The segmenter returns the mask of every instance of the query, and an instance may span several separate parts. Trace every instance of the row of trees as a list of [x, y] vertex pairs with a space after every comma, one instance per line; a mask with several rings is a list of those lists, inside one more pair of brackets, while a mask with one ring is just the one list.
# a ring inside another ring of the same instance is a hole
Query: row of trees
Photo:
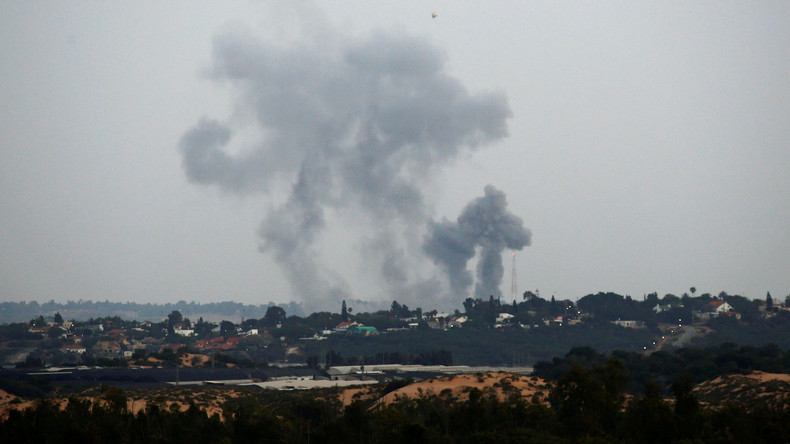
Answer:
[[574, 347], [562, 358], [556, 357], [549, 361], [542, 361], [534, 364], [534, 374], [545, 379], [555, 380], [568, 373], [571, 368], [575, 366], [587, 369], [603, 365], [611, 358], [615, 358], [624, 364], [624, 368], [630, 382], [629, 391], [634, 392], [642, 391], [651, 381], [665, 394], [669, 394], [673, 381], [689, 379], [694, 383], [710, 380], [723, 375], [745, 373], [760, 371], [771, 373], [790, 373], [790, 350], [784, 351], [774, 343], [761, 346], [741, 345], [730, 343], [724, 343], [716, 346], [697, 349], [689, 348], [678, 349], [673, 352], [659, 351], [647, 355], [637, 352], [614, 351], [610, 354], [600, 353], [590, 346]]
[[[768, 292], [765, 301], [757, 300], [721, 292], [716, 296], [707, 293], [694, 297], [696, 290], [693, 286], [690, 294], [685, 293], [681, 296], [667, 294], [661, 298], [655, 293], [647, 294], [641, 301], [628, 297], [609, 292], [601, 292], [584, 296], [577, 301], [576, 305], [583, 311], [605, 320], [628, 319], [641, 320], [647, 322], [666, 322], [673, 323], [679, 319], [686, 324], [692, 322], [694, 312], [703, 311], [707, 305], [716, 300], [727, 302], [736, 311], [741, 315], [742, 320], [748, 322], [757, 321], [761, 319], [759, 307], [763, 304], [769, 304], [773, 307], [773, 300]], [[667, 309], [658, 313], [654, 310], [657, 305], [663, 306], [662, 310]]]
[[471, 327], [453, 328], [446, 331], [430, 329], [417, 329], [366, 337], [359, 335], [332, 335], [326, 340], [305, 342], [303, 355], [320, 357], [330, 350], [341, 351], [346, 358], [364, 356], [367, 363], [372, 358], [384, 354], [398, 353], [402, 356], [416, 355], [434, 350], [445, 350], [451, 353], [453, 362], [457, 364], [470, 365], [529, 365], [538, 360], [547, 360], [580, 344], [595, 344], [603, 353], [615, 350], [641, 350], [643, 345], [650, 343], [655, 332], [647, 329], [626, 329], [613, 324], [592, 319], [588, 322], [562, 327], [551, 326], [529, 329], [497, 329], [486, 327], [477, 328]]

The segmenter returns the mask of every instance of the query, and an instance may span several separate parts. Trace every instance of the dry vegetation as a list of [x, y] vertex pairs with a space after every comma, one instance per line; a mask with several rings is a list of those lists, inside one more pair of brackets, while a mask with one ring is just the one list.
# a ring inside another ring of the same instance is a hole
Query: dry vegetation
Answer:
[[209, 356], [202, 354], [185, 353], [180, 356], [181, 366], [184, 367], [206, 367], [211, 360]]
[[784, 374], [767, 373], [757, 371], [743, 375], [738, 374], [723, 376], [698, 384], [693, 391], [701, 403], [714, 407], [718, 407], [729, 404], [745, 404], [756, 400], [765, 401], [771, 404], [779, 404], [790, 400], [790, 375]]
[[22, 410], [33, 405], [34, 401], [30, 400], [24, 400], [17, 397], [2, 390], [0, 390], [0, 419], [4, 419], [8, 416], [8, 412], [15, 409], [18, 410]]
[[435, 395], [460, 401], [468, 400], [470, 391], [474, 388], [486, 394], [494, 394], [501, 401], [508, 401], [514, 394], [524, 399], [546, 402], [550, 388], [550, 384], [540, 378], [507, 373], [486, 373], [484, 374], [475, 374], [453, 375], [429, 379], [406, 386], [385, 395], [377, 402], [386, 404], [393, 402], [400, 398], [411, 398]]
[[[506, 401], [516, 394], [526, 399], [545, 403], [551, 385], [539, 378], [505, 373], [485, 373], [487, 374], [452, 375], [416, 382], [382, 396], [382, 385], [349, 388], [335, 391], [338, 400], [344, 405], [348, 405], [357, 400], [378, 400], [377, 404], [393, 402], [397, 399], [435, 395], [460, 401], [468, 400], [470, 390], [474, 388], [486, 394], [494, 394], [501, 401]], [[157, 389], [135, 389], [125, 391], [129, 411], [136, 413], [155, 403], [164, 408], [169, 409], [175, 404], [182, 411], [187, 410], [190, 401], [210, 415], [217, 414], [222, 415], [222, 406], [229, 400], [253, 393], [261, 394], [260, 390], [253, 388], [233, 387], [192, 386], [188, 387], [169, 387]], [[24, 409], [33, 405], [34, 401], [21, 399], [0, 390], [0, 418], [5, 418], [11, 409]], [[91, 388], [73, 395], [82, 399], [100, 403], [101, 394], [97, 388]], [[67, 397], [56, 397], [52, 400], [64, 406], [67, 402]]]
[[[423, 396], [434, 396], [461, 402], [468, 400], [470, 391], [476, 389], [487, 395], [494, 395], [500, 401], [505, 402], [516, 396], [526, 400], [547, 404], [548, 395], [554, 383], [537, 377], [505, 373], [472, 374], [443, 376], [409, 384], [382, 396], [383, 384], [326, 391], [313, 391], [318, 398], [335, 397], [344, 407], [356, 400], [375, 401], [375, 405], [389, 404], [402, 399], [411, 399]], [[125, 391], [128, 411], [138, 413], [153, 403], [168, 410], [176, 407], [184, 412], [192, 402], [210, 416], [217, 414], [222, 418], [222, 408], [228, 401], [250, 395], [262, 401], [264, 397], [289, 396], [284, 393], [275, 393], [249, 387], [190, 386], [153, 389], [133, 389]], [[757, 372], [744, 375], [728, 375], [698, 384], [693, 392], [703, 404], [714, 407], [734, 403], [747, 403], [754, 400], [764, 400], [777, 404], [790, 400], [790, 375]], [[21, 398], [0, 390], [0, 419], [6, 419], [10, 410], [22, 410], [35, 405], [35, 400]], [[103, 402], [101, 389], [93, 387], [69, 396], [93, 402]], [[68, 396], [56, 396], [50, 399], [63, 408], [68, 404]]]
[[[127, 409], [131, 412], [136, 413], [141, 411], [151, 404], [156, 404], [165, 409], [170, 409], [175, 405], [182, 411], [186, 410], [191, 402], [211, 416], [215, 414], [222, 416], [222, 405], [228, 401], [250, 393], [259, 389], [248, 389], [236, 387], [191, 386], [189, 387], [168, 387], [157, 389], [132, 389], [124, 392], [127, 398]], [[6, 419], [10, 410], [23, 410], [34, 405], [36, 400], [21, 399], [4, 391], [0, 390], [0, 419]], [[92, 402], [104, 402], [99, 388], [90, 388], [68, 397], [55, 397], [50, 399], [62, 408], [67, 405], [69, 397], [73, 397]]]

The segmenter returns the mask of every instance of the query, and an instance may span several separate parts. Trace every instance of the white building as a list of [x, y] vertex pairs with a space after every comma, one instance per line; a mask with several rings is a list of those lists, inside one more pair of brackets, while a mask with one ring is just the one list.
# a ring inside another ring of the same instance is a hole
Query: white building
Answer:
[[496, 319], [496, 323], [502, 323], [511, 319], [515, 316], [509, 313], [499, 313]]

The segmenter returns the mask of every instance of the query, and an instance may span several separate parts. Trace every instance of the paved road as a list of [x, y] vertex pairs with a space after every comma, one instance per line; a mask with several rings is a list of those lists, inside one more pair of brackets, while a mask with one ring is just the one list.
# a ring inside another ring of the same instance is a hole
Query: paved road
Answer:
[[678, 348], [684, 347], [694, 336], [698, 334], [698, 329], [692, 326], [687, 326], [680, 327], [680, 329], [676, 337], [675, 334], [666, 334], [665, 339], [659, 340], [655, 349], [648, 348], [643, 351], [643, 354], [648, 355], [653, 352], [661, 350], [669, 345]]
[[680, 348], [684, 346], [697, 334], [697, 330], [695, 327], [686, 325], [681, 328], [681, 333], [672, 343], [673, 347]]

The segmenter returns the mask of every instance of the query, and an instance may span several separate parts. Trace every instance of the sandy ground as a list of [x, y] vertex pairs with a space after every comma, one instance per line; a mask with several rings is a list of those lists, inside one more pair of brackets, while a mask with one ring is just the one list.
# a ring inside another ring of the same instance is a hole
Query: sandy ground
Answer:
[[495, 394], [500, 401], [505, 401], [515, 394], [520, 395], [523, 399], [530, 400], [534, 397], [539, 402], [547, 402], [547, 398], [550, 388], [550, 384], [540, 378], [499, 372], [495, 373], [455, 375], [433, 378], [403, 387], [386, 395], [380, 399], [378, 403], [390, 403], [401, 397], [413, 398], [421, 396], [435, 395], [454, 398], [461, 401], [469, 399], [469, 389], [476, 388], [486, 394]]
[[[468, 393], [471, 388], [476, 388], [487, 394], [493, 394], [503, 401], [507, 400], [511, 395], [518, 393], [525, 399], [530, 400], [536, 395], [539, 402], [545, 402], [550, 386], [540, 378], [506, 373], [486, 373], [482, 374], [452, 375], [414, 383], [381, 397], [377, 403], [390, 403], [400, 397], [414, 398], [414, 397], [435, 395], [462, 400], [468, 399]], [[215, 391], [202, 393], [198, 390], [190, 394], [196, 404], [210, 415], [221, 414], [221, 405], [228, 399], [239, 396], [239, 393], [233, 390], [224, 391], [219, 393]], [[343, 383], [358, 385], [342, 390], [338, 396], [343, 405], [347, 405], [356, 400], [379, 398], [378, 388], [368, 386], [360, 387], [358, 381]], [[22, 399], [12, 404], [16, 396], [0, 391], [0, 418], [5, 418], [12, 409], [22, 410], [33, 405], [35, 401]], [[136, 413], [146, 408], [154, 396], [138, 397], [131, 395], [127, 400], [127, 406], [130, 411]], [[172, 398], [162, 403], [162, 408], [168, 408], [175, 403], [181, 411], [188, 409], [189, 400], [173, 393]], [[59, 403], [63, 409], [67, 404], [66, 398], [57, 398], [53, 400]], [[334, 381], [325, 381], [333, 386], [344, 385]], [[83, 397], [93, 402], [98, 402], [95, 398]], [[291, 380], [283, 383], [294, 384]]]
[[[34, 401], [26, 400], [19, 398], [4, 391], [0, 389], [0, 419], [6, 419], [10, 410], [23, 410], [33, 405]], [[16, 403], [11, 403], [11, 401], [17, 399], [22, 402]]]
[[[183, 367], [206, 367], [210, 366], [211, 357], [210, 356], [198, 353], [186, 353], [180, 356], [180, 365]], [[145, 361], [135, 361], [137, 365], [143, 368], [153, 368], [161, 365], [164, 361], [159, 359], [148, 356]], [[235, 367], [235, 364], [227, 364], [227, 367]]]
[[[536, 400], [545, 404], [552, 384], [537, 377], [506, 373], [486, 373], [478, 374], [452, 375], [430, 379], [408, 385], [379, 398], [376, 405], [391, 403], [402, 397], [438, 396], [461, 401], [468, 400], [470, 389], [477, 388], [485, 395], [494, 395], [501, 401], [506, 401], [516, 393], [526, 400]], [[773, 397], [778, 400], [790, 398], [790, 374], [779, 374], [754, 372], [747, 375], [728, 375], [698, 384], [694, 390], [698, 397], [724, 396], [729, 401], [737, 401], [739, 397], [750, 398]], [[130, 411], [136, 413], [144, 409], [157, 397], [166, 397], [159, 405], [168, 410], [175, 404], [182, 412], [188, 408], [190, 399], [209, 415], [222, 414], [220, 406], [229, 399], [239, 397], [241, 393], [232, 389], [224, 390], [211, 389], [204, 391], [199, 390], [165, 393], [141, 397], [128, 393], [127, 406]], [[22, 410], [34, 406], [36, 401], [19, 398], [0, 389], [0, 420], [7, 418], [10, 410]], [[379, 388], [370, 386], [358, 387], [342, 390], [338, 396], [343, 405], [347, 405], [358, 399], [376, 399], [379, 395]], [[55, 398], [51, 401], [59, 404], [64, 409], [68, 402], [67, 398]], [[104, 402], [87, 396], [81, 398], [93, 402]]]
[[[127, 401], [127, 407], [129, 411], [135, 414], [146, 409], [148, 405], [149, 401], [145, 399], [131, 399]], [[219, 415], [222, 419], [222, 410], [220, 405], [224, 400], [221, 401], [213, 402], [209, 405], [199, 405], [200, 409], [206, 412], [208, 416]], [[177, 405], [180, 411], [187, 411], [190, 405], [186, 402], [177, 401], [175, 402], [168, 402], [161, 406], [165, 409], [169, 410], [172, 405]]]
[[717, 386], [734, 380], [743, 379], [751, 380], [762, 383], [766, 382], [775, 381], [790, 382], [790, 374], [767, 373], [758, 371], [751, 372], [753, 373], [743, 375], [739, 374], [721, 376], [709, 381], [706, 381], [700, 384], [697, 388], [703, 388], [709, 386]]
[[[221, 405], [230, 398], [237, 398], [240, 394], [236, 391], [231, 389], [220, 393], [213, 391], [210, 393], [202, 393], [199, 391], [189, 394], [197, 406], [206, 412], [210, 416], [218, 414], [222, 417]], [[36, 401], [23, 399], [19, 398], [4, 391], [0, 390], [0, 419], [6, 419], [11, 410], [23, 410], [29, 407], [34, 407]], [[155, 395], [145, 397], [131, 397], [127, 398], [127, 407], [130, 412], [137, 413], [143, 410], [152, 402]], [[186, 411], [189, 407], [189, 400], [182, 396], [175, 396], [182, 399], [169, 399], [161, 403], [160, 406], [165, 409], [170, 409], [173, 404], [177, 405], [180, 411]], [[62, 410], [68, 405], [68, 398], [52, 398], [51, 401], [58, 404]], [[103, 402], [105, 401], [92, 397], [84, 396], [79, 398], [92, 402]], [[19, 399], [19, 402], [11, 403], [15, 399]]]
[[210, 361], [210, 357], [206, 355], [200, 354], [196, 354], [184, 353], [180, 358], [182, 367], [203, 367], [207, 365]]
[[774, 401], [780, 403], [790, 400], [790, 374], [779, 374], [756, 371], [745, 375], [735, 374], [718, 377], [712, 380], [700, 383], [695, 387], [694, 392], [703, 404], [708, 405], [715, 408], [730, 403], [749, 402], [757, 399], [761, 399], [770, 402]]
[[341, 391], [338, 398], [344, 406], [348, 406], [355, 401], [360, 400], [365, 400], [374, 399], [379, 397], [379, 391], [373, 387], [353, 387]]
[[763, 382], [775, 380], [781, 381], [790, 382], [790, 374], [786, 374], [766, 373], [757, 371], [747, 375], [743, 375], [745, 376]]

